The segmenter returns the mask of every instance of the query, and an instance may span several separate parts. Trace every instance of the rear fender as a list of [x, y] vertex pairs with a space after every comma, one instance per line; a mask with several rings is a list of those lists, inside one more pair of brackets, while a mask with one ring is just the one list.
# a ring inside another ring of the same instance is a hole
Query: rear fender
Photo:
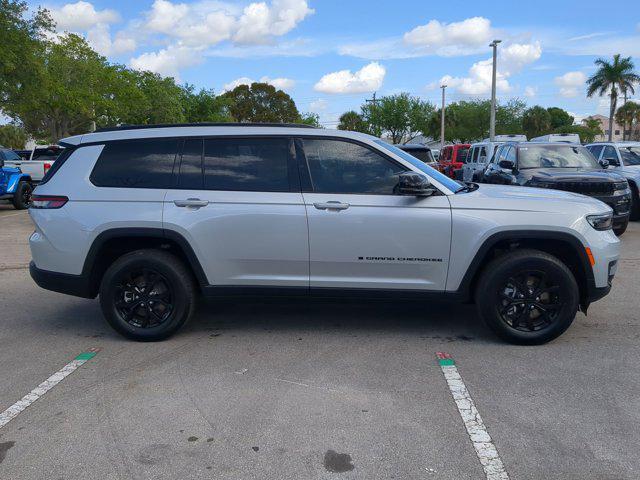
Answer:
[[6, 193], [15, 193], [19, 183], [23, 181], [30, 183], [32, 181], [31, 177], [27, 174], [21, 173], [16, 174], [10, 174], [8, 180]]

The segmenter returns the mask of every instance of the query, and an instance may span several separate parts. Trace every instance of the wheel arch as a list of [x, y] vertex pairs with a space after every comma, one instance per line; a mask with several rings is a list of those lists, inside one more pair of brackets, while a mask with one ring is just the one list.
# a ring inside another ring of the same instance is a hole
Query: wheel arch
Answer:
[[198, 258], [187, 240], [180, 234], [174, 231], [160, 228], [115, 228], [101, 232], [94, 240], [85, 259], [82, 272], [82, 276], [88, 280], [90, 293], [95, 298], [104, 274], [114, 260], [125, 254], [139, 249], [152, 248], [168, 251], [182, 260], [192, 273], [197, 284], [202, 288], [208, 284], [206, 276]]
[[505, 253], [521, 248], [530, 248], [548, 253], [556, 257], [568, 266], [574, 275], [579, 287], [581, 306], [585, 311], [589, 303], [589, 292], [595, 289], [595, 281], [591, 264], [584, 245], [579, 238], [569, 233], [563, 232], [528, 230], [524, 231], [507, 231], [495, 233], [485, 240], [476, 253], [465, 274], [458, 289], [459, 293], [467, 299], [473, 298], [477, 283], [484, 268], [491, 260]]

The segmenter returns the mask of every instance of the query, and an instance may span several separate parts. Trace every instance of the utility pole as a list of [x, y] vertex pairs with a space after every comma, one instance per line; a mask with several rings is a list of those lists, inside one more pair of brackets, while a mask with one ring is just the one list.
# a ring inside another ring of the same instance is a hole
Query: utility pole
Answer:
[[444, 147], [445, 139], [444, 132], [445, 134], [445, 90], [448, 86], [443, 84], [440, 88], [442, 89], [442, 95], [441, 118], [441, 128], [440, 143], [440, 147], [441, 151]]
[[367, 103], [371, 103], [372, 105], [371, 113], [370, 118], [371, 122], [370, 122], [374, 128], [374, 129], [371, 133], [375, 134], [377, 136], [381, 136], [381, 132], [378, 132], [376, 127], [372, 124], [375, 124], [375, 115], [374, 110], [376, 110], [377, 106], [378, 99], [376, 97], [376, 92], [374, 92], [372, 98], [373, 99], [365, 99], [366, 104]]
[[493, 40], [493, 42], [489, 45], [493, 50], [492, 82], [491, 102], [490, 121], [490, 130], [489, 134], [491, 143], [495, 140], [495, 126], [496, 104], [496, 87], [497, 65], [497, 46], [502, 40]]

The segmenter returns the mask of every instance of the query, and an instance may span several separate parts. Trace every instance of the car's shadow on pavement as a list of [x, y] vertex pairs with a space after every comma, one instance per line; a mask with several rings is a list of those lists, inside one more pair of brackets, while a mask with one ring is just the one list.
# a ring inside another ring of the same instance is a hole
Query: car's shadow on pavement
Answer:
[[[243, 332], [294, 332], [306, 333], [339, 331], [345, 334], [382, 333], [408, 334], [446, 342], [463, 341], [479, 341], [493, 343], [498, 341], [488, 330], [478, 316], [474, 306], [440, 302], [322, 299], [280, 298], [245, 298], [211, 299], [200, 299], [195, 315], [187, 325], [172, 338], [179, 338], [185, 335], [199, 336], [210, 335], [220, 332], [239, 334]], [[86, 338], [107, 338], [127, 341], [112, 330], [103, 317], [97, 300], [77, 300], [71, 303], [65, 303], [58, 308], [49, 310], [46, 316], [38, 316], [41, 320], [36, 320], [41, 332], [59, 335], [67, 333]]]

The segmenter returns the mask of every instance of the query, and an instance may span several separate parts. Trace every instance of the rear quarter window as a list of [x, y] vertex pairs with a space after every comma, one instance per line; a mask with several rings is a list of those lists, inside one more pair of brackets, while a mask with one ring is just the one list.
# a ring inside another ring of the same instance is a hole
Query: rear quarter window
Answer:
[[170, 188], [176, 155], [178, 148], [178, 139], [150, 139], [146, 140], [119, 141], [106, 144], [90, 176], [91, 182], [95, 185], [101, 187], [136, 188]]

